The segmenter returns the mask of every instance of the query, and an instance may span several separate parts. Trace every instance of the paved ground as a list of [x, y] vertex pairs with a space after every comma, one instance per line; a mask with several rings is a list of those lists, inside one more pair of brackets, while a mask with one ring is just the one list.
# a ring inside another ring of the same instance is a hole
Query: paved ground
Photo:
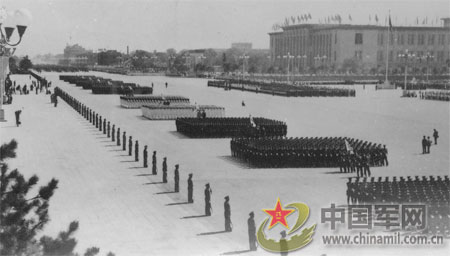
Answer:
[[[59, 187], [51, 201], [50, 213], [51, 221], [43, 232], [53, 236], [73, 220], [80, 221], [77, 250], [81, 252], [93, 245], [100, 247], [103, 253], [112, 251], [119, 255], [211, 255], [244, 253], [247, 248], [247, 220], [249, 211], [255, 211], [257, 226], [266, 216], [262, 209], [273, 208], [278, 196], [284, 204], [301, 201], [309, 205], [311, 212], [308, 224], [318, 223], [313, 243], [293, 255], [344, 255], [379, 254], [377, 247], [352, 248], [324, 247], [319, 236], [332, 233], [327, 227], [320, 224], [320, 208], [329, 207], [331, 203], [345, 204], [346, 178], [352, 175], [336, 173], [337, 169], [253, 169], [230, 158], [229, 139], [189, 139], [175, 132], [175, 121], [151, 121], [143, 118], [139, 110], [120, 109], [119, 97], [112, 95], [97, 95], [60, 81], [54, 73], [43, 74], [52, 82], [97, 111], [139, 141], [141, 146], [148, 145], [150, 151], [157, 150], [159, 168], [164, 155], [168, 157], [169, 171], [169, 184], [161, 184], [161, 172], [156, 176], [150, 175], [151, 170], [142, 168], [128, 156], [61, 100], [57, 108], [50, 104], [49, 97], [44, 95], [15, 96], [13, 106], [5, 106], [8, 122], [1, 124], [1, 142], [14, 138], [19, 142], [18, 157], [9, 164], [27, 175], [38, 174], [42, 183], [54, 177], [60, 179]], [[355, 98], [286, 98], [206, 87], [206, 80], [157, 77], [129, 77], [99, 73], [93, 74], [145, 85], [155, 84], [155, 93], [183, 95], [200, 104], [213, 104], [225, 107], [227, 116], [260, 116], [285, 120], [288, 125], [288, 136], [348, 136], [388, 145], [390, 167], [372, 169], [374, 176], [447, 175], [449, 171], [449, 104], [445, 102], [427, 101], [399, 98], [400, 91], [374, 91], [369, 87], [362, 91], [359, 87]], [[386, 255], [445, 255], [446, 248], [420, 247], [394, 248], [382, 252]], [[434, 127], [440, 132], [440, 144], [432, 147], [430, 155], [420, 155], [422, 135], [431, 135]], [[230, 195], [234, 229], [232, 233], [224, 233], [223, 198]], [[203, 189], [206, 182], [211, 183], [213, 216], [204, 218]], [[186, 181], [189, 172], [194, 173], [194, 204], [186, 204]], [[173, 165], [180, 163], [180, 193], [173, 193]], [[14, 126], [13, 111], [23, 107], [22, 126], [18, 128]], [[29, 82], [28, 76], [15, 76], [19, 83]], [[275, 227], [269, 234], [275, 238], [281, 229]], [[244, 255], [271, 254], [261, 250]], [[169, 88], [164, 88], [164, 81], [169, 81]], [[295, 221], [295, 216], [290, 216], [287, 221]], [[246, 107], [241, 106], [242, 99], [246, 101]]]

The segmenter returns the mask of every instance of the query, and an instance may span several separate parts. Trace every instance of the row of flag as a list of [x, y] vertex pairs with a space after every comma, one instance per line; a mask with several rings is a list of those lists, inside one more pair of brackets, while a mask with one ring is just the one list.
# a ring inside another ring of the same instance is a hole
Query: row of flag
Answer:
[[[278, 23], [273, 24], [272, 29], [274, 32], [284, 27], [292, 25], [303, 24], [309, 23], [313, 19], [310, 13], [301, 15], [288, 17], [285, 18], [284, 22]], [[402, 26], [411, 25], [440, 25], [440, 20], [437, 16], [435, 19], [426, 17], [422, 18], [417, 17], [414, 21], [414, 24], [408, 23], [407, 18]], [[340, 13], [335, 15], [331, 15], [323, 18], [319, 18], [316, 22], [319, 24], [342, 24], [344, 20]], [[381, 20], [377, 14], [368, 16], [369, 24], [374, 24], [378, 25]], [[388, 26], [392, 29], [392, 22], [390, 14], [389, 16], [385, 16], [384, 21], [384, 25]], [[353, 17], [349, 14], [345, 22], [353, 23]], [[396, 16], [395, 18], [395, 23], [399, 24], [402, 23], [398, 21]]]

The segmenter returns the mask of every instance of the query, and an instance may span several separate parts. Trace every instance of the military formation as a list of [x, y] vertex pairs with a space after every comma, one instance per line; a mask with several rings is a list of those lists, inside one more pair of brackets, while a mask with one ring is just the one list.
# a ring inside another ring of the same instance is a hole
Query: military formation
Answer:
[[[122, 150], [126, 152], [127, 146], [127, 134], [124, 130], [121, 134], [120, 127], [117, 127], [117, 132], [115, 135], [116, 124], [111, 124], [106, 118], [100, 115], [56, 86], [55, 90], [55, 94], [66, 102], [89, 122], [114, 142], [115, 139], [117, 146], [122, 146]], [[225, 232], [232, 232], [230, 197], [226, 195], [224, 205], [224, 214]], [[212, 216], [212, 190], [209, 183], [205, 184], [204, 197], [205, 210], [204, 215], [207, 216]], [[250, 250], [256, 250], [256, 228], [252, 215], [248, 222]], [[134, 141], [132, 136], [128, 136], [128, 155], [132, 157], [133, 153], [132, 149], [134, 144], [134, 153], [135, 161], [139, 162], [139, 144], [138, 140]], [[193, 174], [189, 173], [187, 181], [187, 203], [192, 204], [194, 203], [194, 191]], [[174, 171], [174, 192], [176, 193], [180, 192], [180, 173], [179, 164], [176, 164]], [[162, 182], [167, 183], [168, 168], [167, 163], [167, 157], [164, 157], [162, 164]], [[152, 174], [157, 176], [157, 151], [153, 151], [152, 160]], [[148, 147], [145, 145], [142, 153], [143, 157], [143, 167], [148, 168]], [[122, 135], [122, 140], [120, 140], [121, 135]]]
[[152, 87], [142, 86], [132, 83], [125, 83], [122, 81], [117, 81], [94, 76], [88, 76], [66, 75], [60, 75], [60, 80], [73, 84], [87, 90], [92, 90], [92, 93], [97, 94], [119, 94], [124, 95], [145, 94], [152, 94], [153, 90]]
[[190, 103], [189, 98], [184, 97], [180, 96], [172, 96], [168, 95], [164, 96], [151, 95], [147, 96], [120, 96], [121, 106], [125, 108], [140, 108], [145, 105], [155, 106], [166, 105], [189, 105]]
[[440, 90], [438, 91], [431, 91], [419, 92], [420, 99], [432, 100], [443, 101], [450, 101], [450, 91], [448, 90]]
[[[355, 97], [355, 89], [347, 89], [327, 87], [318, 85], [314, 86], [303, 84], [292, 84], [285, 82], [280, 82], [260, 80], [225, 79], [227, 80], [214, 80], [208, 81], [208, 86], [223, 88], [226, 90], [237, 89], [235, 90], [249, 91], [257, 93], [261, 93], [275, 95], [293, 97]], [[337, 84], [335, 81], [333, 84]]]
[[297, 138], [275, 137], [266, 137], [264, 138], [233, 138], [230, 143], [232, 156], [246, 161], [255, 167], [264, 168], [279, 168], [300, 167], [311, 168], [326, 167], [330, 168], [335, 167], [339, 167], [341, 172], [354, 172], [359, 176], [370, 176], [370, 166], [386, 166], [389, 164], [387, 156], [388, 152], [387, 148], [381, 145], [346, 137], [317, 137], [313, 138], [305, 137]]
[[413, 178], [409, 176], [389, 179], [389, 177], [382, 178], [382, 177], [368, 179], [366, 178], [349, 178], [347, 185], [347, 201], [348, 205], [381, 204], [426, 204], [427, 208], [428, 230], [431, 234], [438, 234], [450, 237], [450, 205], [449, 201], [450, 189], [450, 181], [448, 175], [443, 177], [439, 176], [420, 177], [416, 176]]
[[176, 121], [177, 132], [179, 132], [190, 137], [197, 138], [211, 138], [234, 137], [255, 137], [278, 136], [285, 136], [287, 133], [287, 126], [285, 122], [269, 119], [256, 117], [238, 118], [227, 117], [225, 118], [178, 118]]

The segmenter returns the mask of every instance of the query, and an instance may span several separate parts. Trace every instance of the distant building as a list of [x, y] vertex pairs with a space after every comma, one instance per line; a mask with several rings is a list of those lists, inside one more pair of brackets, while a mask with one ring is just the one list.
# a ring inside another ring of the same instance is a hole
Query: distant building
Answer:
[[241, 42], [239, 43], [232, 43], [231, 48], [240, 49], [238, 50], [246, 51], [250, 51], [252, 48], [252, 43]]
[[327, 24], [301, 24], [282, 27], [283, 31], [269, 33], [270, 39], [270, 56], [272, 65], [286, 69], [289, 60], [290, 70], [322, 67], [330, 69], [341, 69], [344, 63], [353, 62], [359, 67], [376, 70], [384, 73], [386, 58], [389, 57], [389, 72], [398, 71], [405, 66], [405, 58], [401, 56], [407, 51], [409, 56], [407, 64], [409, 68], [414, 67], [419, 70], [424, 70], [428, 65], [439, 72], [445, 72], [446, 64], [450, 58], [449, 52], [450, 46], [450, 18], [445, 18], [443, 27], [424, 27], [416, 26], [412, 27], [400, 26], [394, 26], [388, 37], [388, 30], [387, 26], [369, 25]]

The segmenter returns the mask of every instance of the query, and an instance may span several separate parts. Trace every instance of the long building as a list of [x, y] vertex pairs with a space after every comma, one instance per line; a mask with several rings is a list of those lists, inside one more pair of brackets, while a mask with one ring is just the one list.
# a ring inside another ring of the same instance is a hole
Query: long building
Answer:
[[345, 70], [354, 67], [371, 71], [385, 73], [386, 58], [389, 58], [389, 73], [400, 72], [406, 64], [409, 69], [413, 68], [417, 72], [430, 72], [443, 73], [447, 71], [450, 60], [450, 18], [445, 18], [442, 27], [410, 27], [406, 26], [394, 27], [389, 31], [387, 26], [367, 25], [332, 24], [299, 24], [282, 27], [282, 31], [269, 33], [270, 39], [270, 55], [272, 64], [280, 70], [287, 70], [288, 66], [290, 72], [306, 71], [319, 68], [327, 70]]

